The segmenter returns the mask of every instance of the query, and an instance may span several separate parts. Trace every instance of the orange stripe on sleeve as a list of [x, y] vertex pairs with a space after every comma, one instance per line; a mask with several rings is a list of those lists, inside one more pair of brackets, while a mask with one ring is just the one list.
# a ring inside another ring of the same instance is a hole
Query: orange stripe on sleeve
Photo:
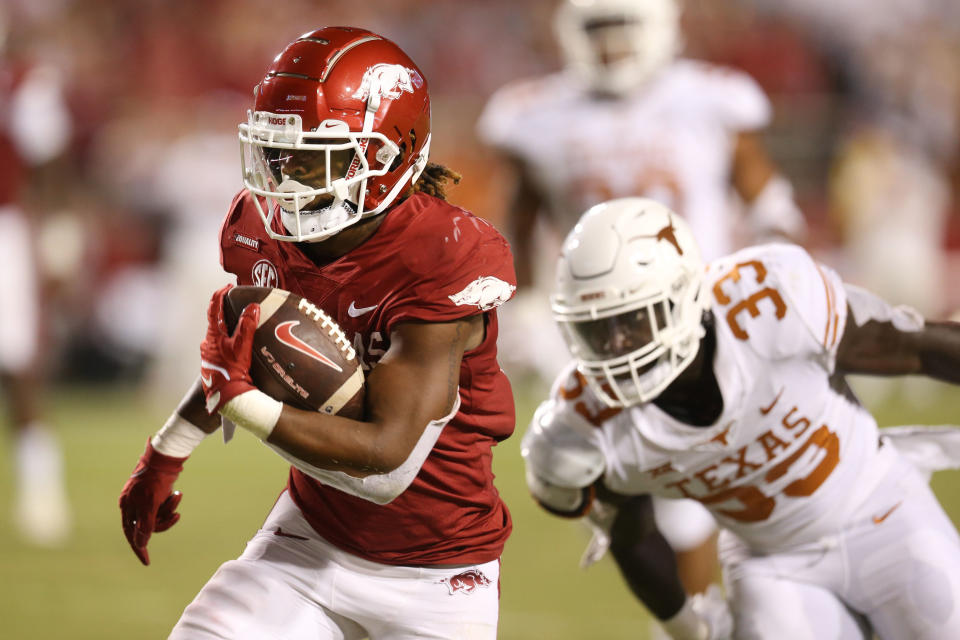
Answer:
[[833, 339], [836, 340], [836, 335], [838, 320], [838, 316], [835, 309], [832, 289], [828, 280], [818, 264], [814, 263], [822, 279], [825, 289], [827, 308], [827, 317], [822, 344], [826, 347], [833, 344], [830, 341], [830, 333], [832, 327], [834, 334]]

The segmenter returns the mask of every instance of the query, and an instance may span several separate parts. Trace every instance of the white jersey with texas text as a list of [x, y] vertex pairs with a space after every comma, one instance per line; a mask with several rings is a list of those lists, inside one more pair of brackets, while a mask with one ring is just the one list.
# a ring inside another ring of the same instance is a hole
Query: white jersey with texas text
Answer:
[[743, 72], [691, 60], [678, 60], [667, 66], [634, 93], [621, 99], [605, 99], [593, 95], [569, 73], [558, 73], [535, 79], [515, 82], [495, 92], [480, 118], [477, 131], [484, 142], [522, 160], [539, 191], [547, 196], [550, 213], [559, 229], [570, 230], [587, 207], [616, 197], [645, 196], [659, 200], [688, 219], [706, 260], [718, 257], [733, 250], [731, 234], [735, 221], [729, 198], [731, 159], [737, 133], [766, 128], [772, 115], [769, 101], [755, 81]]
[[872, 416], [855, 401], [834, 371], [835, 354], [846, 323], [846, 293], [838, 274], [814, 261], [802, 248], [787, 245], [768, 245], [746, 249], [709, 264], [706, 278], [716, 335], [714, 368], [723, 399], [722, 413], [712, 426], [696, 427], [681, 423], [650, 402], [623, 410], [609, 409], [597, 398], [572, 366], [557, 379], [549, 401], [548, 429], [576, 430], [604, 455], [603, 481], [610, 490], [629, 495], [647, 493], [668, 498], [693, 498], [708, 508], [721, 525], [738, 535], [749, 546], [764, 552], [815, 540], [842, 525], [846, 515], [869, 495], [887, 467], [878, 462], [878, 427]]

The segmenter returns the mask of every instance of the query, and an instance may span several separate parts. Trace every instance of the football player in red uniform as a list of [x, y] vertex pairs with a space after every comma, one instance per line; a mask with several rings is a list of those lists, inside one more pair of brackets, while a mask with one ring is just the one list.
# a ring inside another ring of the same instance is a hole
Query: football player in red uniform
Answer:
[[444, 184], [458, 175], [427, 160], [431, 136], [428, 85], [420, 70], [394, 43], [367, 30], [335, 27], [307, 33], [282, 50], [255, 91], [255, 106], [240, 129], [244, 188], [235, 198], [220, 235], [222, 264], [241, 284], [280, 287], [309, 299], [334, 317], [360, 356], [366, 374], [366, 412], [362, 421], [297, 410], [255, 389], [247, 371], [259, 307], [247, 307], [231, 337], [218, 321], [223, 290], [211, 300], [209, 330], [202, 347], [202, 374], [163, 428], [152, 438], [120, 497], [124, 533], [140, 560], [147, 565], [149, 536], [175, 524], [180, 493], [171, 489], [187, 456], [225, 417], [305, 464], [296, 464], [274, 509], [239, 559], [226, 562], [185, 611], [171, 638], [496, 638], [500, 554], [511, 527], [510, 516], [493, 483], [491, 447], [512, 433], [515, 422], [511, 389], [496, 360], [497, 307], [513, 295], [515, 278], [509, 245], [490, 224], [444, 201]]

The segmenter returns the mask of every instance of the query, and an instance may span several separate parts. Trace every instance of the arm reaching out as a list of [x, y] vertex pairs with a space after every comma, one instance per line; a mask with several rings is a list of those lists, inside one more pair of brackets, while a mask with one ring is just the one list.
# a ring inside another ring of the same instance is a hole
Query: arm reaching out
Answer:
[[947, 383], [960, 384], [960, 323], [947, 321], [932, 322], [923, 320], [918, 313], [908, 307], [893, 307], [877, 296], [857, 287], [846, 285], [848, 301], [847, 321], [837, 355], [837, 367], [841, 372], [884, 376], [901, 375], [924, 375]]
[[144, 565], [149, 565], [150, 561], [147, 546], [152, 533], [165, 531], [174, 525], [180, 518], [177, 508], [182, 497], [181, 491], [173, 491], [173, 486], [190, 454], [206, 435], [216, 430], [220, 423], [219, 416], [209, 416], [203, 408], [203, 394], [198, 380], [191, 386], [180, 405], [157, 434], [148, 440], [144, 452], [122, 490], [119, 499], [123, 532], [133, 551]]

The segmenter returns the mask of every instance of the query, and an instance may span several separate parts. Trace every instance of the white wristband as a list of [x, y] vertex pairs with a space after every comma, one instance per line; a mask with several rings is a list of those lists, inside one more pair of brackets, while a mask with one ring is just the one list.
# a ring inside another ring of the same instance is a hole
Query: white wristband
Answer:
[[706, 640], [709, 636], [709, 627], [696, 612], [693, 607], [693, 601], [692, 597], [687, 597], [682, 607], [674, 616], [667, 620], [661, 621], [664, 630], [675, 640]]
[[252, 433], [260, 439], [265, 441], [273, 431], [281, 414], [283, 407], [283, 403], [274, 399], [261, 391], [253, 389], [236, 396], [221, 408], [220, 412], [223, 417]]
[[151, 439], [151, 445], [156, 451], [167, 456], [180, 458], [189, 456], [208, 434], [195, 425], [174, 412], [163, 426]]

